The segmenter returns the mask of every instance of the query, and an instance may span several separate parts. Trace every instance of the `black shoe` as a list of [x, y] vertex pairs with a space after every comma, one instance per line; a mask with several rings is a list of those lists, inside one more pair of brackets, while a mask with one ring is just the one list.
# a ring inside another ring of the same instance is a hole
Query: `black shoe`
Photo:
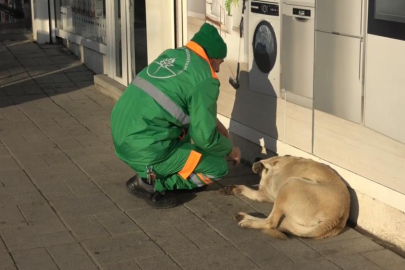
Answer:
[[152, 207], [161, 209], [170, 208], [177, 206], [180, 202], [175, 195], [163, 192], [158, 192], [154, 191], [154, 186], [146, 183], [146, 181], [141, 178], [137, 175], [128, 180], [126, 184], [127, 190], [132, 194], [147, 201]]

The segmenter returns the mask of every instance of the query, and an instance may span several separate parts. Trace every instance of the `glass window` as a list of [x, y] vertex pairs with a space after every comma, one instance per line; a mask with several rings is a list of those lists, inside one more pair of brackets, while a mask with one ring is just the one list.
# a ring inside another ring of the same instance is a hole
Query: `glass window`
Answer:
[[62, 30], [102, 43], [106, 44], [106, 37], [107, 33], [106, 28], [106, 13], [105, 4], [106, 0], [55, 0], [56, 27]]

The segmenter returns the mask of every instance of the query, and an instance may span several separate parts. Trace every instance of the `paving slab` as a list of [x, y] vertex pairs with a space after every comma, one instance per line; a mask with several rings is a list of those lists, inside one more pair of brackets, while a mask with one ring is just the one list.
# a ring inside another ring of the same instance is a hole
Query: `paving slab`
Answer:
[[83, 241], [83, 244], [101, 266], [114, 262], [125, 261], [129, 258], [135, 260], [137, 259], [160, 255], [164, 255], [162, 249], [143, 232], [137, 232], [129, 234], [118, 236]]
[[[377, 265], [368, 259], [364, 256], [360, 254], [353, 254], [355, 255], [350, 255], [346, 256], [331, 258], [331, 261], [338, 266], [344, 270], [365, 270], [363, 269], [372, 270], [377, 270], [388, 269], [384, 267], [382, 268], [381, 268]], [[399, 269], [401, 268], [397, 268], [395, 269]]]
[[50, 220], [49, 222], [30, 225], [27, 224], [10, 227], [1, 228], [0, 231], [9, 250], [13, 251], [20, 250], [25, 250], [34, 248], [45, 247], [75, 242], [75, 240], [71, 234], [59, 220]]
[[98, 269], [96, 265], [85, 251], [80, 245], [76, 243], [61, 245], [48, 247], [47, 249], [49, 253], [53, 259], [56, 263], [60, 270], [87, 270]]
[[45, 248], [36, 248], [32, 249], [24, 250], [12, 252], [14, 259], [19, 270], [58, 270], [59, 268]]
[[17, 267], [16, 267], [12, 258], [10, 254], [3, 252], [5, 253], [0, 253], [0, 270], [17, 270]]
[[160, 256], [156, 256], [136, 259], [137, 264], [144, 270], [159, 270], [163, 268], [167, 270], [178, 270], [183, 269], [178, 266], [178, 265], [173, 259], [173, 258], [166, 255], [162, 255]]
[[405, 269], [405, 258], [402, 257], [388, 250], [384, 249], [385, 250], [374, 251], [362, 253], [363, 256], [368, 259], [375, 264], [384, 269], [388, 270]]

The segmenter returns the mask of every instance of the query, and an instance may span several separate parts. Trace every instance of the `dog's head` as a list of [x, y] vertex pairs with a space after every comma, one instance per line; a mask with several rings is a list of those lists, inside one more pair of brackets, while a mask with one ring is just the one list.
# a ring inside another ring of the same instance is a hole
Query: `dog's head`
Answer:
[[255, 162], [252, 167], [253, 172], [258, 174], [262, 174], [262, 173], [266, 174], [271, 173], [283, 167], [293, 159], [295, 157], [289, 156], [291, 155], [287, 155], [285, 156], [277, 156]]

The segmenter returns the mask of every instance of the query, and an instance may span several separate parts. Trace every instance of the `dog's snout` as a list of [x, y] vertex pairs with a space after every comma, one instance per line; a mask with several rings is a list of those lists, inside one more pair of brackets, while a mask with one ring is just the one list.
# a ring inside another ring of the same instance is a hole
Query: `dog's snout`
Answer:
[[252, 167], [253, 172], [259, 174], [263, 171], [264, 167], [263, 163], [259, 161], [259, 162], [254, 163]]

